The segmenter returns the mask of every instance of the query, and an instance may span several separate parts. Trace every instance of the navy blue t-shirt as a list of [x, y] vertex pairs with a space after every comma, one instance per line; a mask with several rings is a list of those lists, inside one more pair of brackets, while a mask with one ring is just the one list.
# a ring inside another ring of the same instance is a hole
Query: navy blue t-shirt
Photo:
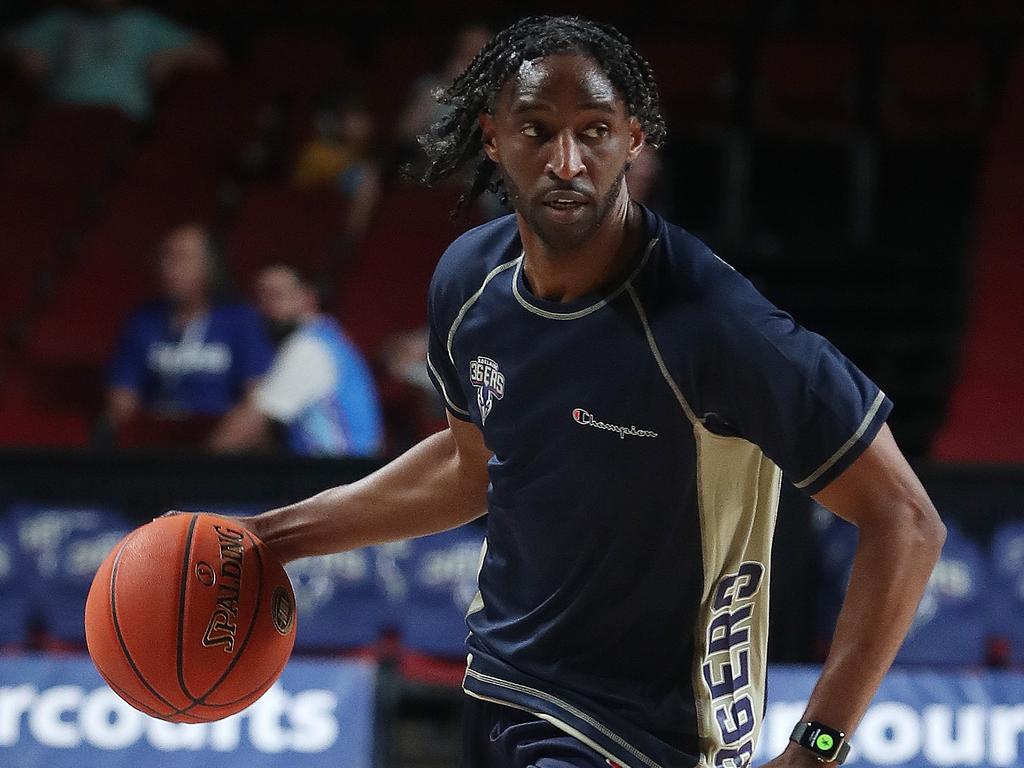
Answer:
[[873, 439], [892, 407], [882, 392], [823, 338], [800, 327], [697, 239], [645, 209], [648, 242], [627, 279], [607, 292], [560, 304], [533, 295], [523, 274], [522, 246], [514, 215], [494, 220], [463, 235], [443, 254], [430, 288], [428, 369], [451, 414], [480, 428], [490, 451], [487, 531], [477, 596], [470, 608], [466, 693], [535, 712], [627, 768], [666, 766], [740, 766], [749, 762], [764, 710], [770, 553], [782, 473], [807, 492], [815, 493], [845, 469]]
[[258, 312], [244, 305], [222, 305], [213, 307], [205, 316], [191, 322], [182, 330], [172, 327], [172, 309], [165, 303], [160, 302], [145, 306], [131, 318], [123, 334], [111, 366], [110, 385], [137, 391], [144, 407], [168, 415], [221, 415], [244, 397], [246, 384], [268, 372], [273, 355], [273, 350]]

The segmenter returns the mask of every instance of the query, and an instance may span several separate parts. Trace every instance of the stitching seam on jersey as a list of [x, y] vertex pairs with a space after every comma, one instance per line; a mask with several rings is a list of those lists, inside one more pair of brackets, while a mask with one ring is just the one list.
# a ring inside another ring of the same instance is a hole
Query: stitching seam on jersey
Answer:
[[668, 384], [691, 424], [703, 424], [702, 420], [697, 418], [667, 368], [662, 357], [654, 337], [646, 315], [634, 287], [629, 283], [627, 289], [642, 323], [649, 346], [663, 377]]
[[816, 470], [806, 478], [793, 484], [798, 488], [804, 488], [816, 481], [824, 473], [840, 460], [868, 429], [884, 400], [885, 394], [880, 390], [856, 432], [827, 460]]
[[519, 258], [500, 265], [492, 270], [484, 279], [480, 287], [463, 305], [456, 317], [450, 329], [447, 339], [447, 350], [449, 358], [454, 366], [455, 363], [452, 350], [455, 333], [471, 306], [479, 299], [487, 285], [494, 277], [504, 270], [516, 265], [522, 257], [521, 254]]
[[641, 261], [625, 281], [614, 291], [603, 299], [588, 307], [569, 313], [557, 313], [544, 310], [534, 306], [523, 297], [518, 288], [518, 277], [522, 270], [523, 256], [518, 260], [517, 267], [512, 277], [512, 287], [513, 293], [520, 305], [532, 313], [548, 319], [563, 320], [571, 320], [581, 318], [595, 312], [615, 300], [621, 293], [629, 288], [632, 282], [646, 264], [650, 255], [659, 239], [655, 237], [649, 241]]
[[466, 675], [486, 683], [535, 696], [550, 702], [589, 725], [628, 751], [651, 768], [661, 768], [657, 763], [629, 744], [595, 719], [568, 703], [556, 697], [534, 688], [514, 683], [481, 673], [467, 667]]
[[560, 729], [568, 733], [568, 729], [573, 730], [573, 736], [605, 757], [613, 760], [622, 768], [632, 768], [618, 758], [585, 737], [576, 730], [547, 714], [533, 711], [526, 707], [510, 702], [486, 696], [470, 690], [463, 688], [464, 693], [479, 700], [493, 703], [523, 711], [548, 721]]
[[426, 357], [426, 361], [429, 369], [437, 381], [442, 391], [445, 401], [451, 409], [458, 413], [466, 416], [470, 416], [469, 411], [465, 410], [454, 404], [448, 394], [444, 381], [433, 364], [428, 353]]

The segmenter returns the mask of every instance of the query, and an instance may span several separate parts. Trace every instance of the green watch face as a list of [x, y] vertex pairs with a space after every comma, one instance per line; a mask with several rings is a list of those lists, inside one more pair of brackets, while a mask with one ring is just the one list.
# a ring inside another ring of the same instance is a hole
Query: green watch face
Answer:
[[828, 751], [832, 749], [834, 745], [834, 741], [831, 735], [825, 734], [820, 734], [815, 743], [816, 747], [824, 751]]

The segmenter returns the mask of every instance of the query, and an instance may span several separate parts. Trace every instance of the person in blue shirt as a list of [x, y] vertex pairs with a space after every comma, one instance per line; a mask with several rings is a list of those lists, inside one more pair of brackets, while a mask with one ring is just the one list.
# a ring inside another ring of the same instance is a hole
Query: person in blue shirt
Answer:
[[269, 370], [273, 351], [259, 314], [250, 306], [224, 301], [224, 266], [208, 231], [202, 226], [191, 224], [172, 230], [161, 243], [158, 256], [158, 277], [163, 298], [141, 308], [127, 323], [110, 367], [108, 413], [112, 426], [119, 428], [140, 412], [173, 419], [221, 416], [247, 395], [259, 379]]
[[574, 17], [529, 17], [500, 32], [441, 96], [453, 108], [424, 138], [430, 182], [469, 167], [473, 179], [464, 203], [489, 188], [508, 200], [515, 212], [465, 233], [443, 254], [430, 287], [428, 369], [448, 409], [449, 426], [364, 479], [243, 521], [285, 561], [448, 529], [487, 514], [487, 534], [469, 624], [463, 763], [466, 767], [736, 768], [750, 764], [764, 712], [772, 533], [783, 477], [860, 528], [855, 562], [829, 656], [788, 749], [766, 765], [779, 768], [841, 761], [852, 733], [897, 652], [942, 546], [944, 526], [885, 423], [892, 403], [825, 339], [799, 326], [696, 238], [631, 200], [624, 172], [639, 155], [658, 146], [665, 136], [652, 70], [624, 36], [612, 27]]
[[379, 454], [384, 444], [380, 410], [372, 373], [358, 350], [333, 319], [320, 313], [319, 297], [315, 281], [296, 266], [277, 264], [263, 268], [257, 279], [258, 306], [279, 346], [270, 371], [245, 401], [232, 409], [212, 436], [212, 448], [226, 452], [272, 446], [276, 424], [284, 428], [287, 448], [296, 454], [311, 456], [373, 456]]

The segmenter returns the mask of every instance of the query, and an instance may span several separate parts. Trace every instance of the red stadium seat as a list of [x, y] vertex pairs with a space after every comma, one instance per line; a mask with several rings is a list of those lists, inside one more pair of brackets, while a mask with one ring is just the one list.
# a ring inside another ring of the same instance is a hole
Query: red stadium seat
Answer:
[[54, 184], [96, 184], [108, 174], [118, 153], [126, 149], [135, 127], [118, 109], [93, 107], [49, 106], [38, 110], [26, 128], [26, 139], [15, 149], [5, 165], [6, 174], [24, 178], [46, 178]]
[[1019, 296], [1024, 279], [1024, 264], [1020, 257], [1024, 244], [1020, 223], [1024, 218], [1024, 204], [1019, 191], [1024, 162], [1024, 151], [1019, 142], [1024, 115], [1012, 102], [1024, 91], [1024, 57], [1017, 68], [1012, 69], [1004, 97], [1005, 108], [991, 140], [978, 207], [977, 238], [972, 261], [972, 291], [958, 379], [951, 395], [945, 422], [932, 443], [932, 457], [944, 461], [1021, 463], [1024, 457], [1024, 381], [1024, 357], [1018, 353], [1024, 314]]
[[377, 122], [387, 134], [393, 133], [392, 127], [411, 94], [413, 84], [421, 77], [431, 71], [432, 59], [431, 51], [419, 30], [391, 31], [382, 38], [375, 53], [368, 78], [367, 100]]
[[755, 19], [760, 5], [750, 0], [683, 0], [679, 5], [683, 18], [693, 23], [733, 27], [743, 26]]
[[114, 194], [108, 207], [94, 228], [86, 234], [75, 265], [59, 284], [50, 304], [32, 327], [27, 344], [28, 355], [35, 364], [53, 369], [69, 366], [95, 367], [105, 365], [113, 349], [118, 332], [127, 315], [145, 299], [153, 295], [152, 272], [154, 247], [171, 228], [188, 222], [209, 220], [215, 202], [210, 192], [205, 200], [199, 190], [178, 195], [150, 187], [121, 186]]
[[1021, 29], [1024, 25], [1024, 6], [1017, 0], [971, 0], [967, 3], [962, 0], [944, 0], [938, 3], [938, 15], [949, 28], [958, 29], [969, 28], [1000, 33], [1010, 29]]
[[640, 52], [651, 63], [658, 86], [660, 99], [671, 118], [673, 130], [680, 129], [687, 132], [713, 130], [727, 125], [732, 122], [738, 81], [734, 48], [728, 41], [719, 38], [699, 37], [681, 37], [675, 34], [663, 33], [639, 36], [633, 41]]
[[818, 22], [826, 27], [853, 28], [911, 28], [919, 26], [925, 14], [925, 8], [922, 0], [817, 0], [815, 17]]
[[286, 185], [267, 185], [251, 190], [243, 202], [231, 230], [228, 248], [232, 264], [242, 281], [247, 284], [261, 267], [272, 261], [283, 261], [297, 264], [317, 274], [325, 274], [332, 266], [332, 244], [343, 228], [348, 203], [333, 189], [319, 190], [298, 190]]
[[192, 145], [223, 147], [237, 140], [245, 104], [250, 95], [249, 89], [257, 86], [227, 72], [188, 69], [177, 74], [164, 87], [160, 93], [153, 131], [154, 143], [166, 146], [182, 143]]
[[356, 263], [343, 277], [338, 290], [338, 311], [342, 324], [367, 355], [375, 358], [382, 341], [394, 333], [422, 327], [426, 321], [426, 294], [430, 278], [440, 256], [455, 237], [474, 223], [470, 220], [458, 223], [452, 222], [450, 214], [456, 203], [458, 190], [448, 189], [432, 190], [402, 184], [389, 192], [380, 205], [376, 218], [360, 247]]
[[262, 35], [252, 43], [248, 55], [241, 66], [244, 79], [252, 83], [258, 83], [261, 89], [271, 94], [285, 94], [292, 96], [299, 94], [315, 95], [332, 83], [347, 76], [348, 44], [345, 38], [319, 30], [273, 32]]
[[882, 63], [881, 124], [884, 133], [897, 138], [924, 137], [977, 136], [988, 126], [987, 60], [983, 48], [974, 41], [949, 39], [916, 39], [894, 43], [885, 50]]
[[0, 445], [10, 446], [47, 447], [81, 447], [89, 444], [90, 434], [89, 421], [85, 415], [72, 411], [47, 408], [21, 406], [16, 408], [0, 408]]
[[818, 238], [823, 242], [835, 242], [836, 232], [861, 245], [871, 237], [875, 166], [869, 140], [859, 124], [861, 97], [861, 64], [859, 48], [846, 37], [789, 35], [767, 38], [756, 53], [753, 120], [754, 132], [750, 213], [754, 235], [776, 237], [790, 242], [797, 238]]
[[844, 132], [857, 122], [860, 99], [860, 54], [850, 39], [821, 37], [786, 36], [766, 39], [758, 51], [756, 64], [754, 120], [757, 131], [792, 135], [798, 133]]
[[168, 418], [146, 413], [140, 413], [119, 429], [115, 439], [118, 448], [156, 448], [194, 450], [203, 448], [219, 421], [219, 417], [197, 416], [185, 418]]

